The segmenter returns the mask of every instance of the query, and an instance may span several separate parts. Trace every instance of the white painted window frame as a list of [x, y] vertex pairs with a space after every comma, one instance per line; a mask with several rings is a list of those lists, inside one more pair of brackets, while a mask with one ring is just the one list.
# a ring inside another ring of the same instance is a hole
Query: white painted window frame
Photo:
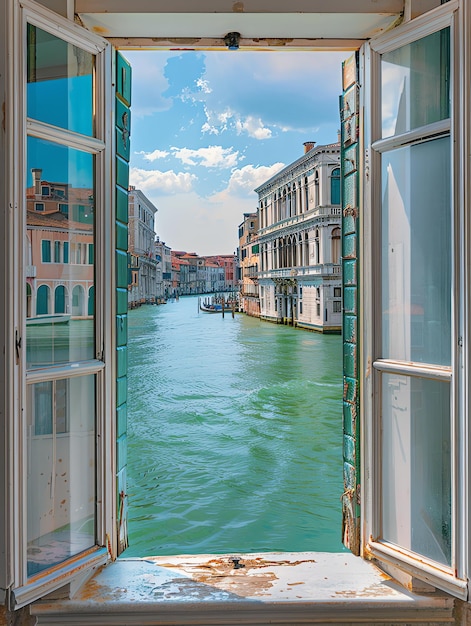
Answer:
[[[13, 493], [9, 494], [8, 502], [14, 504], [13, 508], [6, 507], [4, 514], [9, 555], [7, 575], [19, 606], [25, 604], [73, 579], [74, 574], [93, 565], [92, 559], [87, 559], [82, 563], [75, 562], [75, 567], [68, 571], [63, 570], [35, 586], [21, 586], [21, 580], [18, 574], [20, 558], [13, 538], [16, 533], [15, 523], [18, 518], [21, 501], [21, 458], [15, 460], [15, 454], [20, 451], [21, 431], [18, 420], [13, 418], [20, 414], [19, 390], [24, 381], [17, 363], [11, 370], [7, 387], [8, 397], [6, 403], [11, 415], [8, 439], [12, 453], [5, 463], [7, 474], [12, 467], [14, 476]], [[114, 226], [111, 220], [113, 213], [111, 204], [112, 188], [102, 191], [102, 197], [96, 200], [105, 208], [102, 214], [110, 217], [97, 224], [97, 237], [102, 238], [104, 262], [97, 276], [97, 282], [103, 286], [103, 298], [96, 301], [100, 317], [108, 322], [114, 319], [114, 302], [112, 290], [114, 270], [112, 254], [114, 250], [113, 238]], [[111, 456], [100, 459], [100, 468], [104, 491], [101, 535], [106, 539], [107, 529], [112, 533], [114, 526], [114, 442], [114, 425], [103, 424], [103, 441]], [[10, 163], [23, 163], [24, 157], [24, 94], [16, 83], [21, 72], [13, 71], [9, 80], [8, 109], [19, 105], [12, 141], [9, 146], [12, 155]], [[374, 440], [371, 422], [366, 419], [365, 409], [362, 416], [364, 433], [362, 442], [364, 465], [362, 484], [367, 486], [362, 504], [365, 526], [364, 546], [368, 545], [372, 517], [372, 483], [368, 479], [368, 473], [374, 468], [370, 458]], [[12, 220], [9, 225], [6, 241], [6, 258], [15, 262], [10, 265], [8, 277], [8, 287], [22, 285], [23, 259], [22, 225]], [[114, 415], [112, 376], [114, 372], [112, 347], [114, 339], [113, 324], [108, 323], [103, 330], [103, 351], [99, 358], [107, 364], [105, 369], [104, 400], [106, 407], [105, 415]], [[22, 329], [24, 333], [22, 302], [14, 298], [6, 305], [5, 316], [7, 325], [12, 332], [6, 350], [6, 356], [13, 364], [15, 352], [13, 340], [15, 330]], [[370, 397], [366, 404], [371, 406], [373, 395], [367, 368], [368, 348], [372, 345], [371, 324], [368, 329], [363, 329], [366, 347], [362, 352], [362, 371], [366, 372], [362, 387], [363, 397]], [[24, 194], [24, 183], [18, 171], [9, 173], [9, 201], [12, 209], [22, 205]], [[368, 81], [377, 61], [367, 47], [362, 51], [363, 75]], [[104, 67], [106, 90], [98, 99], [104, 101], [108, 112], [113, 111], [114, 103], [106, 99], [111, 92], [109, 69], [112, 63], [106, 62]], [[60, 21], [55, 14], [40, 11], [40, 15], [46, 15], [50, 24], [57, 25], [65, 34], [72, 28], [71, 22]], [[362, 181], [364, 196], [363, 215], [371, 208], [371, 176], [366, 184]], [[372, 156], [363, 149], [369, 142], [362, 139], [363, 159], [363, 171], [368, 172], [372, 167]], [[112, 182], [111, 158], [103, 158], [103, 178]], [[367, 314], [372, 305], [372, 291], [367, 289], [360, 295]], [[362, 274], [363, 284], [372, 284], [365, 261], [372, 260], [368, 253], [362, 262]], [[365, 236], [370, 238], [375, 226], [368, 217], [363, 222]], [[15, 64], [23, 58], [23, 50], [9, 48]], [[10, 16], [7, 32], [17, 27], [18, 15]], [[106, 146], [110, 146], [113, 140], [111, 127], [104, 132]], [[82, 48], [85, 35], [81, 28], [77, 35], [77, 44]], [[27, 9], [33, 9], [29, 0], [23, 0], [22, 5]], [[364, 106], [367, 97], [363, 89], [362, 100]], [[373, 121], [376, 114], [370, 109], [370, 115]], [[368, 135], [367, 126], [363, 126], [367, 139]], [[105, 238], [106, 228], [111, 235]], [[469, 174], [469, 162], [465, 168]], [[363, 556], [369, 556], [366, 548]], [[467, 260], [469, 255], [464, 247]], [[20, 11], [18, 3], [15, 11]], [[90, 35], [91, 40], [98, 40]]]
[[[115, 427], [114, 423], [115, 405], [113, 390], [115, 333], [112, 324], [106, 323], [114, 317], [114, 264], [110, 253], [113, 249], [114, 218], [112, 162], [114, 134], [112, 130], [114, 105], [112, 98], [112, 51], [108, 42], [29, 0], [16, 0], [7, 7], [7, 32], [12, 34], [8, 44], [10, 63], [8, 78], [9, 135], [12, 139], [12, 153], [9, 160], [8, 181], [9, 204], [16, 209], [10, 212], [8, 227], [10, 236], [5, 238], [6, 256], [10, 269], [8, 290], [13, 296], [6, 303], [5, 315], [7, 332], [14, 336], [17, 343], [10, 344], [6, 356], [14, 366], [7, 369], [6, 378], [8, 421], [8, 455], [5, 461], [5, 473], [10, 476], [10, 489], [7, 494], [4, 521], [6, 532], [6, 600], [10, 609], [19, 608], [83, 576], [86, 572], [114, 555], [116, 542], [115, 519]], [[26, 305], [24, 294], [26, 259], [25, 233], [26, 229], [26, 136], [32, 136], [81, 150], [95, 156], [96, 209], [95, 239], [103, 253], [96, 258], [95, 294], [96, 316], [96, 358], [90, 361], [56, 366], [44, 370], [26, 372], [26, 354], [24, 349], [26, 333]], [[94, 374], [97, 381], [96, 467], [97, 497], [96, 510], [97, 542], [95, 547], [28, 579], [26, 568], [27, 518], [26, 485], [26, 385], [41, 381]], [[26, 47], [28, 22], [94, 55], [96, 59], [95, 85], [97, 92], [97, 107], [95, 113], [96, 137], [89, 137], [26, 118]]]
[[[452, 0], [429, 13], [372, 40], [362, 48], [362, 84], [368, 87], [361, 92], [361, 107], [364, 112], [361, 152], [365, 176], [361, 179], [363, 248], [360, 266], [361, 284], [361, 360], [362, 483], [363, 557], [375, 559], [400, 578], [406, 576], [419, 579], [463, 599], [468, 599], [469, 546], [468, 541], [468, 447], [467, 406], [468, 400], [467, 377], [468, 334], [466, 333], [468, 305], [455, 295], [469, 292], [469, 284], [466, 290], [464, 281], [469, 265], [469, 254], [464, 243], [470, 239], [465, 228], [462, 187], [469, 184], [460, 180], [459, 172], [463, 171], [464, 155], [458, 139], [469, 133], [469, 124], [459, 107], [465, 80], [457, 51], [463, 48], [463, 23], [469, 23], [469, 15], [458, 0]], [[453, 300], [452, 307], [452, 336], [453, 340], [452, 367], [427, 367], [409, 366], [377, 358], [381, 353], [381, 325], [373, 321], [381, 318], [380, 304], [377, 300], [381, 285], [381, 276], [374, 271], [374, 259], [380, 258], [381, 154], [398, 146], [445, 134], [450, 134], [452, 149], [452, 228], [454, 245], [452, 271]], [[453, 450], [452, 471], [453, 508], [452, 512], [453, 542], [451, 567], [439, 566], [434, 562], [381, 540], [380, 535], [381, 491], [380, 386], [380, 370], [406, 374], [417, 373], [424, 377], [450, 381], [452, 400], [451, 434]], [[450, 28], [451, 111], [450, 118], [399, 136], [381, 139], [380, 58], [382, 54], [413, 42], [446, 27]]]

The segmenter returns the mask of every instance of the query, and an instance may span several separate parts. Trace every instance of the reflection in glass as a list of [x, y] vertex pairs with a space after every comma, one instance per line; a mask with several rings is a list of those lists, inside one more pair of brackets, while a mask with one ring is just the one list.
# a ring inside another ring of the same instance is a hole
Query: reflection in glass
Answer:
[[382, 538], [445, 565], [451, 565], [451, 484], [450, 385], [446, 382], [395, 375], [382, 374]]
[[447, 28], [381, 56], [382, 96], [382, 138], [403, 133], [428, 124], [446, 119], [450, 116], [450, 91], [449, 87], [450, 61], [450, 30]]
[[28, 28], [27, 78], [27, 114], [30, 118], [89, 136], [94, 136], [94, 56], [29, 23]]
[[383, 358], [451, 366], [451, 190], [450, 139], [447, 137], [391, 151], [382, 155], [382, 316]]
[[27, 489], [28, 513], [27, 548], [28, 576], [31, 576], [61, 562], [74, 555], [95, 545], [95, 376], [88, 376], [35, 383], [27, 386], [28, 444], [28, 466]]
[[[95, 355], [94, 340], [94, 238], [95, 209], [94, 202], [94, 156], [87, 153], [33, 137], [28, 137], [28, 161], [30, 177], [26, 191], [27, 207], [27, 265], [26, 276], [28, 300], [27, 337], [27, 367], [43, 367], [55, 364], [93, 359]], [[37, 210], [37, 200], [41, 200], [42, 210]]]

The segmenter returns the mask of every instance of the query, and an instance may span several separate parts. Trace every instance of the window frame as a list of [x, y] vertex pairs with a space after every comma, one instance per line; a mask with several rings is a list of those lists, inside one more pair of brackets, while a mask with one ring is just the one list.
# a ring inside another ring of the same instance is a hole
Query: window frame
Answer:
[[[13, 184], [10, 186], [14, 187], [16, 199], [20, 198], [22, 192], [21, 185], [18, 185], [18, 181], [16, 177], [15, 180], [13, 180]], [[14, 313], [12, 313], [12, 309], [8, 309], [7, 312], [7, 321], [11, 321], [11, 318], [15, 317], [15, 321], [17, 318], [17, 313], [16, 309]], [[20, 261], [20, 256], [17, 252], [16, 254], [12, 251], [11, 251], [7, 258], [14, 258], [16, 262], [16, 260]], [[12, 349], [12, 345], [10, 340], [8, 348], [10, 353], [9, 356], [13, 356], [14, 353], [14, 349]], [[11, 95], [13, 96], [9, 96], [10, 100], [10, 103], [17, 100], [17, 96], [15, 95]], [[100, 298], [99, 306], [103, 306], [104, 310], [107, 307], [103, 305], [102, 298]], [[66, 578], [62, 577], [61, 580], [61, 584], [64, 584], [66, 582]], [[29, 5], [28, 0], [24, 0], [23, 5], [28, 6]], [[109, 250], [108, 251], [111, 256], [111, 252], [113, 251], [113, 246], [110, 246]], [[18, 156], [16, 152], [16, 148], [15, 150], [12, 150], [12, 155]], [[11, 90], [11, 85], [9, 85], [10, 89], [9, 90], [10, 93], [14, 94], [14, 92], [12, 88]], [[50, 585], [49, 590], [52, 590], [53, 586], [55, 585]], [[22, 135], [20, 134], [22, 133], [17, 133], [17, 138]], [[13, 179], [13, 173], [12, 175], [12, 173], [8, 175]], [[113, 319], [111, 318], [113, 317], [109, 316], [105, 318], [108, 319]], [[111, 87], [109, 84], [109, 91], [111, 94]], [[113, 102], [109, 103], [111, 107], [110, 110], [112, 110], [112, 103]], [[109, 172], [110, 180], [111, 178], [111, 172]], [[15, 430], [15, 438], [16, 436], [17, 432]], [[114, 230], [110, 227], [110, 231]], [[112, 265], [111, 267], [111, 271], [113, 271]], [[9, 327], [13, 326], [14, 325], [10, 324]], [[17, 75], [22, 75], [18, 73], [17, 73]], [[112, 324], [108, 325], [112, 327]], [[15, 381], [16, 383], [16, 377], [15, 379], [14, 383]], [[103, 250], [106, 252], [106, 249]], [[111, 443], [113, 442], [111, 439]], [[18, 159], [15, 160], [18, 161]], [[14, 492], [14, 490], [11, 491]], [[34, 599], [33, 596], [32, 599]], [[105, 92], [106, 94], [106, 89]], [[10, 109], [11, 111], [11, 106]]]
[[[458, 195], [459, 148], [455, 139], [464, 133], [464, 128], [460, 126], [459, 105], [460, 71], [457, 52], [460, 39], [460, 3], [452, 0], [422, 16], [370, 41], [363, 49], [363, 83], [369, 86], [360, 94], [366, 111], [363, 132], [364, 167], [369, 170], [363, 181], [363, 257], [360, 264], [361, 281], [364, 286], [360, 298], [362, 317], [361, 373], [362, 477], [363, 556], [376, 559], [394, 576], [417, 578], [463, 599], [468, 598], [467, 567], [467, 519], [466, 500], [463, 495], [467, 489], [466, 426], [464, 412], [466, 377], [459, 372], [463, 365], [458, 345], [462, 345], [464, 334], [462, 310], [464, 303], [457, 301], [456, 294], [463, 293], [464, 258], [463, 245], [457, 233], [464, 230]], [[382, 348], [381, 323], [381, 273], [372, 260], [381, 258], [381, 155], [398, 147], [409, 146], [444, 136], [450, 136], [452, 221], [451, 225], [454, 248], [452, 255], [452, 292], [454, 296], [451, 303], [452, 335], [452, 367], [417, 367], [379, 358]], [[452, 467], [451, 471], [453, 547], [451, 567], [444, 566], [412, 552], [381, 540], [381, 508], [382, 498], [380, 450], [381, 372], [389, 370], [428, 377], [449, 380], [452, 399], [451, 414]], [[444, 28], [450, 28], [450, 118], [395, 136], [381, 139], [381, 55], [421, 39]]]
[[[7, 496], [5, 580], [9, 580], [7, 602], [10, 609], [19, 608], [71, 582], [116, 553], [114, 466], [115, 468], [114, 425], [108, 417], [115, 414], [112, 379], [115, 336], [111, 325], [106, 323], [114, 315], [114, 265], [111, 259], [114, 226], [112, 209], [114, 194], [112, 159], [113, 145], [112, 120], [105, 112], [112, 108], [112, 47], [108, 42], [49, 10], [29, 0], [16, 0], [7, 6], [7, 31], [13, 34], [7, 41], [12, 66], [8, 78], [9, 107], [15, 112], [9, 119], [9, 133], [15, 146], [10, 160], [9, 189], [12, 204], [22, 209], [14, 212], [10, 226], [12, 237], [7, 237], [5, 253], [11, 269], [8, 276], [11, 292], [18, 295], [5, 303], [5, 316], [10, 328], [15, 328], [16, 347], [11, 354], [13, 363], [6, 386], [7, 390], [9, 457], [6, 467], [11, 467], [12, 479]], [[28, 135], [80, 150], [95, 156], [96, 213], [95, 240], [103, 252], [96, 261], [95, 286], [102, 297], [95, 300], [95, 360], [56, 366], [36, 371], [26, 371], [26, 355], [21, 338], [26, 336], [26, 296], [23, 287], [27, 251], [24, 241], [26, 230], [26, 166], [26, 140]], [[94, 374], [97, 382], [96, 403], [96, 546], [34, 576], [27, 575], [27, 550], [26, 455], [27, 436], [24, 415], [26, 404], [26, 386], [40, 381], [89, 375]], [[49, 125], [26, 117], [26, 53], [28, 24], [32, 24], [95, 56], [96, 125], [94, 138]]]

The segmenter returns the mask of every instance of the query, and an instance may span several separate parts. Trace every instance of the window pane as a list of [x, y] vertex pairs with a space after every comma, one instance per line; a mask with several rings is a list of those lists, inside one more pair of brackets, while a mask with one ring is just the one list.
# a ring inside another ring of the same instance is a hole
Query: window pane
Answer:
[[33, 25], [28, 25], [27, 82], [27, 115], [33, 119], [90, 136], [94, 135], [94, 56]]
[[341, 169], [337, 168], [332, 171], [331, 176], [331, 204], [340, 204], [340, 170]]
[[450, 114], [449, 76], [450, 72], [450, 34], [447, 28], [388, 53], [382, 55], [381, 66], [382, 94], [382, 138], [403, 133], [422, 126], [448, 118]]
[[[31, 291], [31, 315], [27, 320], [27, 367], [42, 367], [54, 364], [95, 358], [94, 335], [94, 310], [88, 306], [86, 295], [94, 285], [95, 268], [92, 262], [85, 263], [81, 257], [76, 265], [76, 257], [69, 258], [69, 252], [93, 249], [94, 241], [94, 155], [29, 136], [28, 141], [28, 165], [30, 176], [26, 192], [27, 204], [27, 235], [31, 256], [30, 264], [34, 269], [26, 279]], [[38, 214], [33, 207], [38, 194], [42, 195], [46, 187], [49, 191], [49, 196], [43, 196], [44, 210]], [[54, 263], [51, 263], [51, 241], [45, 238], [51, 235], [54, 231]], [[94, 261], [91, 254], [86, 261]]]
[[[450, 139], [446, 137], [414, 146], [397, 149], [382, 155], [382, 316], [383, 358], [446, 365], [451, 365], [451, 192]], [[441, 184], [430, 184], [438, 180]]]
[[28, 575], [31, 576], [59, 563], [76, 554], [95, 545], [95, 500], [95, 376], [88, 376], [36, 383], [27, 386], [28, 442], [27, 505], [28, 506], [27, 551]]
[[49, 240], [42, 240], [41, 244], [42, 246], [42, 263], [49, 263], [51, 260], [51, 241]]
[[451, 565], [451, 482], [450, 387], [448, 383], [431, 380], [414, 378], [398, 375], [382, 374], [382, 538], [445, 565]]

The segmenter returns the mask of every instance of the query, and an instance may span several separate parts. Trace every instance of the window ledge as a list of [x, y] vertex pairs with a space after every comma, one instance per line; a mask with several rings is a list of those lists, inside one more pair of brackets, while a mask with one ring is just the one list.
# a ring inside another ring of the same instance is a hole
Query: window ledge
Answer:
[[69, 600], [39, 601], [31, 607], [31, 613], [36, 616], [39, 624], [101, 624], [125, 625], [206, 624], [276, 624], [357, 623], [365, 624], [379, 622], [391, 624], [408, 622], [437, 624], [453, 622], [454, 598], [443, 593], [435, 592], [421, 595], [404, 589], [372, 564], [348, 553], [306, 553], [267, 553], [236, 555], [202, 555], [149, 557], [141, 559], [120, 559], [101, 568]]

